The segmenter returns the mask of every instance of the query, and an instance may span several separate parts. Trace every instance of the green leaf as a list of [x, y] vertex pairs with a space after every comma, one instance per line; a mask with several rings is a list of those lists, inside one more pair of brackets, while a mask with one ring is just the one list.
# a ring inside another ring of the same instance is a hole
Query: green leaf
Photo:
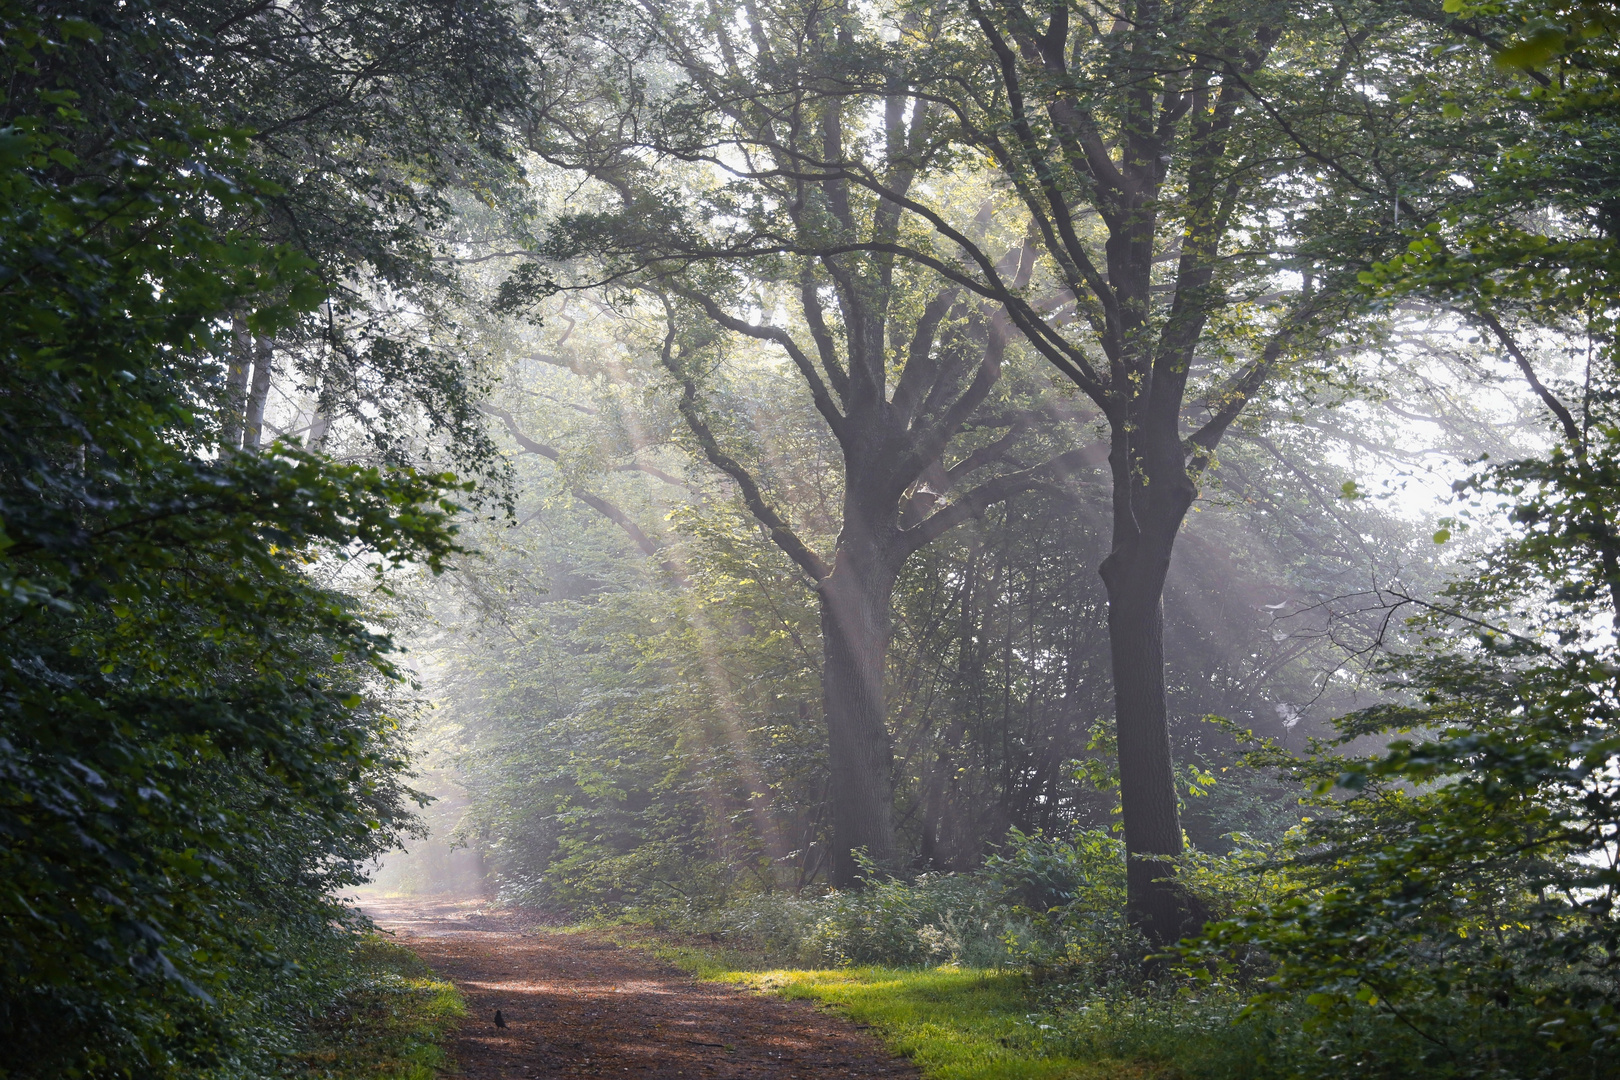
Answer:
[[1566, 36], [1561, 29], [1547, 28], [1524, 40], [1497, 52], [1493, 59], [1497, 67], [1504, 69], [1534, 69], [1544, 64], [1564, 47]]

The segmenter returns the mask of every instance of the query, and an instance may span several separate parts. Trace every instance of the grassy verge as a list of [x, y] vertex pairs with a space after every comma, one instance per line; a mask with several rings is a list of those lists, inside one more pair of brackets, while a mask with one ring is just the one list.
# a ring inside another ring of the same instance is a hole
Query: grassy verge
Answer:
[[374, 935], [360, 943], [355, 959], [360, 975], [331, 1011], [312, 1025], [307, 1046], [293, 1075], [300, 1080], [432, 1080], [448, 1063], [441, 1045], [466, 1013], [462, 997], [450, 982], [438, 980], [427, 966], [409, 950]]
[[914, 1061], [930, 1080], [1158, 1080], [1171, 1074], [1164, 1067], [1146, 1062], [1103, 1058], [1075, 1059], [1042, 1014], [1034, 1012], [1025, 978], [1018, 973], [962, 968], [906, 969], [871, 967], [830, 970], [762, 970], [757, 960], [745, 954], [704, 947], [657, 944], [633, 938], [625, 942], [650, 947], [662, 957], [702, 978], [733, 983], [830, 1006], [857, 1023], [866, 1025], [891, 1048]]

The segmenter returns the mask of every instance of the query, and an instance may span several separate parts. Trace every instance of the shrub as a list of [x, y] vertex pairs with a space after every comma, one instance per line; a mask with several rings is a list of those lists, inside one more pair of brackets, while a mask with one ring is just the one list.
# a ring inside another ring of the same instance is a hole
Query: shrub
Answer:
[[1122, 844], [1101, 832], [1084, 832], [1071, 841], [1013, 831], [1000, 852], [973, 873], [925, 873], [909, 879], [880, 877], [870, 866], [864, 888], [812, 896], [758, 894], [711, 911], [692, 906], [660, 912], [653, 921], [671, 929], [702, 933], [777, 962], [809, 966], [890, 965], [1030, 968], [1058, 979], [1109, 980], [1136, 966], [1146, 947], [1123, 920], [1124, 869]]

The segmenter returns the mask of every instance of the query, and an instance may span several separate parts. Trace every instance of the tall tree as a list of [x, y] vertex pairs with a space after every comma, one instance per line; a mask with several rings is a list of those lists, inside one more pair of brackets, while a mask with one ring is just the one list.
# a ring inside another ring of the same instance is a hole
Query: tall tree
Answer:
[[[1183, 850], [1166, 706], [1162, 597], [1176, 539], [1222, 438], [1275, 374], [1314, 348], [1331, 316], [1343, 310], [1347, 268], [1325, 273], [1288, 223], [1348, 188], [1354, 201], [1365, 194], [1325, 172], [1291, 141], [1290, 131], [1349, 111], [1364, 114], [1367, 143], [1387, 137], [1389, 113], [1366, 109], [1365, 50], [1381, 15], [1278, 4], [1056, 3], [1037, 12], [1014, 0], [968, 0], [964, 6], [920, 7], [896, 47], [916, 98], [934, 102], [951, 121], [943, 138], [988, 160], [1011, 189], [1043, 259], [1029, 288], [1003, 274], [994, 257], [938, 205], [893, 194], [964, 256], [964, 273], [924, 249], [907, 253], [1000, 304], [1034, 348], [1098, 406], [1106, 421], [1113, 502], [1110, 549], [1100, 568], [1106, 591], [1131, 914], [1152, 939], [1171, 940], [1197, 924], [1199, 916], [1172, 881], [1168, 860]], [[850, 173], [882, 197], [884, 180], [830, 155], [799, 167]], [[1365, 227], [1350, 231], [1364, 245]]]
[[[834, 429], [868, 430], [843, 395], [881, 384], [858, 368], [886, 331], [881, 314], [896, 266], [921, 267], [998, 310], [992, 324], [1012, 326], [1101, 410], [1113, 483], [1112, 542], [1103, 562], [1133, 916], [1154, 938], [1173, 939], [1195, 922], [1167, 864], [1182, 849], [1164, 685], [1162, 592], [1177, 534], [1223, 437], [1276, 373], [1313, 350], [1347, 305], [1345, 285], [1397, 240], [1405, 150], [1397, 128], [1407, 120], [1372, 47], [1401, 14], [1386, 8], [1144, 3], [1118, 10], [1065, 2], [1034, 13], [1016, 3], [910, 4], [878, 9], [786, 3], [747, 7], [733, 18], [708, 8], [642, 0], [585, 48], [599, 81], [572, 87], [595, 102], [564, 125], [575, 139], [570, 154], [542, 147], [565, 165], [590, 167], [616, 192], [643, 239], [629, 244], [603, 216], [576, 216], [554, 253], [592, 250], [619, 258], [614, 274], [682, 272], [696, 260], [801, 259], [824, 269], [842, 308], [848, 371], [824, 366], [837, 349], [820, 331], [818, 280], [801, 282], [813, 349], [795, 358]], [[652, 160], [708, 172], [699, 221], [681, 180], [648, 181]], [[1009, 206], [960, 197], [982, 177], [987, 164]], [[854, 454], [886, 453], [884, 442], [851, 437], [850, 500], [862, 489]], [[1325, 161], [1319, 145], [1328, 141], [1368, 164], [1367, 177]], [[717, 309], [729, 285], [685, 285], [692, 302]], [[733, 332], [783, 333], [733, 311]], [[870, 415], [904, 416], [898, 393]], [[851, 213], [872, 206], [869, 228]], [[1322, 236], [1302, 241], [1306, 221]]]
[[[1008, 467], [1019, 438], [1041, 415], [1027, 410], [983, 412], [997, 386], [1012, 329], [1005, 316], [972, 292], [897, 257], [907, 193], [950, 147], [937, 138], [938, 114], [901, 90], [852, 89], [844, 76], [860, 70], [845, 24], [830, 13], [789, 5], [742, 28], [694, 9], [650, 3], [631, 12], [636, 37], [658, 52], [657, 60], [621, 52], [620, 25], [576, 43], [576, 64], [594, 64], [600, 80], [581, 92], [559, 138], [536, 146], [549, 160], [598, 179], [606, 196], [602, 208], [565, 217], [547, 243], [549, 255], [604, 259], [610, 279], [661, 295], [669, 322], [661, 359], [680, 390], [679, 411], [704, 457], [734, 481], [750, 511], [805, 576], [820, 604], [835, 884], [854, 883], [861, 849], [885, 871], [901, 866], [893, 822], [892, 746], [884, 701], [894, 584], [904, 562], [918, 549], [987, 507], [1080, 464], [1078, 457]], [[702, 371], [736, 337], [779, 348], [792, 364], [842, 453], [842, 482], [834, 548], [828, 553], [793, 525], [725, 433], [704, 393]], [[672, 99], [614, 116], [600, 102], [626, 99], [660, 66], [677, 73], [681, 89]], [[1001, 275], [1019, 288], [1033, 271], [1035, 249], [1015, 232], [996, 255]], [[829, 158], [854, 161], [886, 186], [879, 198], [841, 173], [807, 174], [801, 162]], [[991, 224], [993, 199], [969, 192], [984, 234]], [[983, 469], [999, 473], [969, 489], [966, 482]], [[660, 156], [649, 161], [644, 138], [649, 129]], [[872, 108], [884, 118], [870, 131]], [[687, 141], [700, 128], [701, 148]]]

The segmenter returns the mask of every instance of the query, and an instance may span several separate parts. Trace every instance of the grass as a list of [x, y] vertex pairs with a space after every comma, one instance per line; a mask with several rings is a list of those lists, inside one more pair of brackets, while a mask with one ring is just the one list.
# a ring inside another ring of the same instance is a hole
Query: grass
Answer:
[[732, 951], [631, 939], [625, 943], [641, 945], [701, 978], [731, 983], [820, 1003], [869, 1028], [891, 1049], [911, 1059], [930, 1080], [1160, 1080], [1172, 1074], [1162, 1066], [1146, 1062], [1095, 1058], [1080, 1060], [1067, 1055], [1065, 1044], [1033, 1008], [1025, 975], [1013, 972], [964, 968], [906, 969], [870, 967], [829, 970], [761, 970], [756, 958]]
[[465, 1015], [464, 999], [451, 983], [435, 978], [430, 969], [409, 950], [373, 934], [360, 943], [355, 959], [359, 975], [334, 1008], [310, 1027], [309, 1044], [293, 1075], [302, 1080], [432, 1080], [449, 1064], [441, 1045]]

